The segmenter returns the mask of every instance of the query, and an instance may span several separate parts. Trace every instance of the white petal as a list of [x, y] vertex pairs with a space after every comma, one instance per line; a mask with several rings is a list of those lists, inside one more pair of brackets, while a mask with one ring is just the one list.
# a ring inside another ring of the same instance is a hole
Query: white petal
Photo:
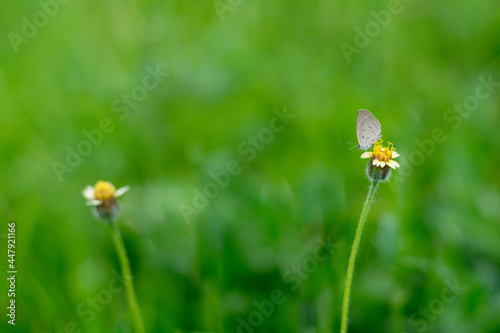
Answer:
[[92, 200], [95, 199], [94, 194], [94, 189], [93, 187], [89, 185], [82, 191], [82, 195], [88, 200]]
[[364, 152], [361, 156], [361, 158], [370, 158], [372, 156], [373, 152]]
[[392, 160], [387, 163], [388, 165], [389, 166], [394, 169], [399, 168], [400, 166], [396, 161]]
[[377, 159], [375, 159], [372, 164], [376, 166], [383, 167], [384, 167], [386, 163], [382, 161], [380, 161]]
[[392, 154], [392, 158], [396, 158], [396, 157], [400, 156], [395, 150]]
[[116, 190], [114, 196], [117, 197], [118, 197], [122, 195], [128, 191], [130, 190], [130, 186], [126, 186], [122, 187]]
[[97, 206], [102, 204], [102, 201], [98, 200], [90, 200], [86, 202], [86, 205], [91, 206]]

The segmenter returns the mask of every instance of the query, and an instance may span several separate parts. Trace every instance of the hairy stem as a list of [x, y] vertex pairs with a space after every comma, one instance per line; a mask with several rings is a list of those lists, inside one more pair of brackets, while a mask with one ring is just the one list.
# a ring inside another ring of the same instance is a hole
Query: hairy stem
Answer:
[[112, 231], [114, 244], [118, 255], [121, 266], [122, 274], [127, 296], [128, 302], [134, 325], [136, 333], [143, 333], [145, 332], [140, 311], [137, 302], [133, 284], [129, 261], [123, 241], [118, 226], [116, 222], [111, 222]]
[[378, 184], [378, 180], [372, 180], [372, 181], [361, 215], [357, 228], [355, 237], [348, 264], [346, 283], [344, 291], [344, 295], [343, 299], [341, 321], [341, 333], [347, 333], [347, 327], [349, 304], [350, 295], [353, 275], [356, 257], [359, 246], [360, 241], [362, 232], [367, 215]]

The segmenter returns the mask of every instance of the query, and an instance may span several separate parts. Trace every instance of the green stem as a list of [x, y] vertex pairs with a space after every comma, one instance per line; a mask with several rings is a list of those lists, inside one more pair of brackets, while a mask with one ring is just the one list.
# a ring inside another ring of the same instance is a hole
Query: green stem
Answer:
[[378, 184], [378, 180], [372, 180], [372, 182], [367, 196], [357, 228], [352, 250], [350, 256], [348, 265], [346, 283], [345, 287], [342, 307], [341, 326], [341, 333], [346, 333], [347, 329], [348, 311], [353, 272], [354, 270], [354, 266], [364, 224], [365, 223], [369, 208], [375, 193]]
[[138, 306], [132, 281], [132, 276], [126, 251], [117, 223], [115, 221], [110, 223], [112, 227], [113, 239], [116, 250], [118, 254], [119, 259], [121, 266], [122, 274], [127, 296], [128, 302], [135, 328], [135, 333], [143, 333], [145, 332], [140, 311]]

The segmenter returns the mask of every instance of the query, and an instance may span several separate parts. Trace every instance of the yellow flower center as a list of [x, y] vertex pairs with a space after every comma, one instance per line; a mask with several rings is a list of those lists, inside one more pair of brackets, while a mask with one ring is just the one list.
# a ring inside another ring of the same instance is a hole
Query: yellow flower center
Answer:
[[375, 142], [372, 156], [374, 159], [378, 159], [379, 161], [388, 162], [391, 160], [393, 152], [396, 150], [393, 146], [393, 144], [389, 142], [388, 143], [387, 148], [382, 145], [383, 140], [378, 140], [380, 141]]
[[114, 197], [115, 188], [111, 183], [104, 181], [98, 181], [94, 187], [94, 195], [95, 199], [100, 200], [108, 200], [113, 197]]

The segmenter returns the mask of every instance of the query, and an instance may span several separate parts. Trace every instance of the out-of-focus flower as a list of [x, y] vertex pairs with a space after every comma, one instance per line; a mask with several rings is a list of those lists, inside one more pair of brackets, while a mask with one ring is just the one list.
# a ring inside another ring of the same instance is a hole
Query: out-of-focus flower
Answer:
[[119, 206], [116, 198], [127, 192], [130, 188], [129, 186], [125, 186], [116, 190], [112, 183], [99, 180], [94, 187], [88, 185], [82, 192], [83, 196], [87, 199], [87, 205], [94, 206], [94, 212], [97, 217], [107, 221], [113, 221], [119, 216]]

